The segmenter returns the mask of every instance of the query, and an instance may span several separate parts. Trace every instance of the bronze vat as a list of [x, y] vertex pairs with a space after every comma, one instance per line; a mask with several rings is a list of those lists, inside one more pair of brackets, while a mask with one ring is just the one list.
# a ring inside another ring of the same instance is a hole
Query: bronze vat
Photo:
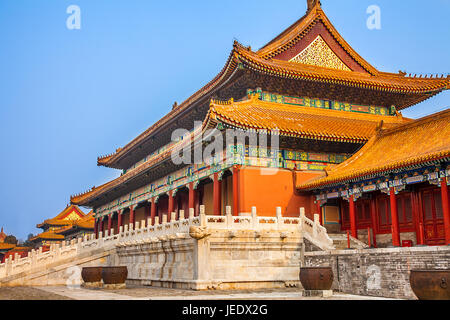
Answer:
[[104, 267], [83, 267], [81, 273], [82, 278], [84, 282], [89, 283], [100, 282], [102, 279], [102, 268]]
[[121, 266], [117, 267], [103, 267], [102, 273], [102, 277], [104, 284], [124, 284], [127, 278], [128, 273], [127, 268], [126, 266]]
[[333, 280], [333, 272], [331, 267], [301, 267], [300, 270], [300, 280], [302, 285], [305, 290], [330, 290], [332, 286]]
[[411, 288], [419, 300], [450, 300], [450, 270], [411, 270], [410, 277], [410, 282]]

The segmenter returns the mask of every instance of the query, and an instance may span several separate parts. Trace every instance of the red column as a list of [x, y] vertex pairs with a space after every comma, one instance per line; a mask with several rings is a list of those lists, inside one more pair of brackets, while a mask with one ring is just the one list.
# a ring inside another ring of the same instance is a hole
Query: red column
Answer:
[[134, 230], [135, 225], [135, 221], [134, 208], [133, 206], [130, 206], [130, 222], [129, 222], [132, 226], [131, 225], [131, 230]]
[[189, 196], [188, 205], [189, 209], [191, 208], [195, 208], [195, 195], [194, 184], [192, 181], [189, 185]]
[[233, 169], [232, 181], [233, 185], [233, 214], [234, 216], [238, 216], [239, 214], [239, 168], [238, 166], [234, 166]]
[[415, 191], [412, 194], [412, 200], [413, 218], [414, 226], [416, 234], [416, 239], [417, 245], [424, 245], [424, 240], [423, 229], [422, 218], [420, 213], [420, 209], [418, 193], [419, 192]]
[[372, 198], [370, 201], [370, 210], [372, 225], [372, 233], [373, 245], [376, 249], [377, 245], [376, 241], [377, 227], [376, 214], [375, 199]]
[[174, 203], [173, 190], [169, 191], [168, 208], [168, 213], [167, 221], [170, 222], [171, 218], [171, 213], [173, 212], [174, 208]]
[[108, 235], [110, 235], [109, 233], [110, 233], [112, 225], [112, 214], [109, 214], [108, 217], [108, 223], [107, 225], [108, 229], [107, 229], [108, 231]]
[[119, 211], [118, 214], [118, 220], [117, 233], [121, 232], [120, 231], [120, 227], [122, 226], [122, 212]]
[[96, 238], [98, 238], [98, 219], [95, 219], [94, 228], [94, 233]]
[[393, 246], [400, 246], [400, 234], [398, 216], [397, 204], [395, 191], [394, 187], [390, 187], [390, 201], [391, 211], [392, 231], [392, 242]]
[[156, 202], [154, 197], [151, 201], [151, 212], [150, 214], [151, 218], [151, 222], [153, 226], [155, 224], [156, 208]]
[[444, 222], [445, 238], [445, 243], [446, 245], [450, 245], [450, 216], [449, 199], [447, 183], [447, 179], [445, 176], [441, 181], [441, 194], [442, 206]]
[[324, 226], [323, 225], [323, 222], [322, 209], [319, 201], [316, 201], [316, 206], [317, 214], [319, 215], [319, 219], [320, 225]]
[[100, 218], [99, 232], [102, 232], [102, 237], [103, 235], [103, 218]]
[[215, 172], [217, 173], [214, 173], [213, 195], [213, 206], [214, 204], [213, 214], [217, 216], [220, 216], [222, 212], [220, 202], [220, 188], [219, 173]]
[[357, 239], [358, 235], [357, 234], [356, 217], [354, 197], [355, 196], [351, 195], [349, 203], [349, 210], [350, 220], [351, 230], [351, 234], [353, 238]]
[[[151, 204], [150, 205], [148, 201], [145, 207], [145, 220], [147, 224], [147, 219], [150, 218], [150, 210]], [[149, 202], [151, 203], [151, 201]]]

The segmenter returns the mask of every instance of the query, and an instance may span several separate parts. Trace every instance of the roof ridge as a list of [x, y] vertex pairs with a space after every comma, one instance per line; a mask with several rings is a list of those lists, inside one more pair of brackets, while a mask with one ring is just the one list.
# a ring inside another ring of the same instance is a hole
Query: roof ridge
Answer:
[[331, 22], [320, 5], [320, 1], [316, 1], [315, 5], [302, 17], [263, 47], [256, 51], [258, 55], [266, 59], [271, 59], [276, 55], [287, 50], [305, 37], [309, 30], [316, 20], [320, 20], [331, 35], [347, 54], [360, 66], [367, 72], [372, 75], [376, 75], [380, 72], [353, 49], [337, 30]]
[[427, 122], [430, 122], [440, 117], [450, 117], [450, 108], [448, 108], [444, 110], [439, 112], [428, 115], [418, 119], [413, 119], [412, 121], [404, 123], [396, 127], [384, 129], [381, 129], [381, 136], [384, 136], [392, 134], [398, 132], [396, 131], [404, 130], [408, 128], [413, 128], [423, 124]]
[[[426, 93], [444, 90], [443, 84], [445, 83], [446, 87], [450, 84], [446, 78], [429, 78], [425, 79], [411, 78], [406, 78], [402, 75], [394, 76], [388, 76], [384, 74], [380, 74], [373, 76], [359, 72], [352, 72], [320, 67], [274, 59], [267, 60], [255, 53], [248, 50], [244, 50], [237, 48], [236, 52], [239, 56], [240, 61], [246, 64], [257, 72], [262, 72], [258, 69], [265, 69], [264, 72], [270, 73], [274, 73], [278, 76], [313, 81], [324, 81], [341, 85], [346, 84], [356, 87], [380, 91], [384, 91], [404, 93], [412, 92], [419, 93]], [[393, 80], [397, 80], [397, 83], [389, 83]], [[431, 83], [425, 88], [427, 81]]]

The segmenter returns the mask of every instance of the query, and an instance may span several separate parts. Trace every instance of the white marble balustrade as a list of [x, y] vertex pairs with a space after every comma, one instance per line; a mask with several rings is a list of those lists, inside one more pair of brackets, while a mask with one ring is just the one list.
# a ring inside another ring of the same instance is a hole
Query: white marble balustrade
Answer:
[[17, 256], [13, 260], [11, 256], [4, 263], [0, 264], [0, 279], [27, 271], [44, 269], [51, 265], [61, 263], [82, 253], [86, 253], [93, 250], [100, 249], [108, 250], [113, 249], [117, 246], [124, 246], [152, 241], [160, 241], [174, 236], [178, 238], [188, 237], [190, 226], [199, 226], [206, 227], [212, 230], [243, 230], [266, 231], [300, 231], [303, 236], [316, 245], [324, 249], [332, 249], [332, 241], [328, 236], [325, 228], [319, 224], [319, 216], [315, 215], [314, 222], [306, 217], [304, 208], [300, 208], [300, 217], [281, 217], [281, 207], [277, 207], [275, 217], [265, 217], [257, 215], [257, 210], [253, 206], [251, 216], [231, 216], [231, 207], [227, 207], [225, 216], [205, 215], [205, 206], [200, 206], [200, 216], [194, 216], [194, 209], [189, 209], [189, 218], [184, 219], [184, 212], [179, 213], [180, 220], [175, 220], [176, 213], [172, 213], [169, 223], [165, 214], [160, 224], [158, 217], [155, 217], [155, 225], [151, 225], [151, 219], [135, 223], [135, 228], [130, 225], [121, 226], [117, 235], [112, 228], [104, 234], [100, 232], [97, 240], [94, 235], [85, 236], [56, 245], [51, 245], [49, 252], [43, 252], [42, 247], [36, 250], [32, 250], [27, 257], [21, 258]]

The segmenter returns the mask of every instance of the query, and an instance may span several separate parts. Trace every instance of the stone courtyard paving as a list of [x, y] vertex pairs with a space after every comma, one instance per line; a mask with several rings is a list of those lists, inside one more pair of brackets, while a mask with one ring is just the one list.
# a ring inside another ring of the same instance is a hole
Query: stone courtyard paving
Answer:
[[36, 288], [28, 287], [0, 287], [0, 300], [73, 300], [72, 298], [62, 295], [55, 294], [50, 291], [44, 291]]
[[300, 290], [295, 288], [277, 289], [251, 290], [217, 291], [199, 291], [161, 288], [136, 286], [130, 286], [125, 289], [117, 290], [89, 289], [81, 288], [55, 287], [47, 287], [31, 288], [58, 297], [64, 297], [77, 300], [394, 300], [376, 297], [358, 296], [339, 293], [335, 293], [332, 297], [326, 298], [301, 297]]

